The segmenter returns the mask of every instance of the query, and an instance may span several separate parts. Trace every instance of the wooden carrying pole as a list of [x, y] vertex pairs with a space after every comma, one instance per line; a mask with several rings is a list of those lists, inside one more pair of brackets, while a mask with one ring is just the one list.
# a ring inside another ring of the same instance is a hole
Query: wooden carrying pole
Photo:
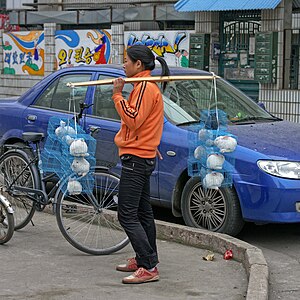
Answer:
[[[198, 75], [187, 75], [183, 76], [156, 76], [148, 77], [128, 78], [124, 78], [125, 83], [132, 83], [144, 81], [155, 82], [167, 82], [171, 81], [190, 80], [211, 80], [215, 78], [219, 78], [219, 76], [213, 75], [206, 75], [202, 76]], [[115, 78], [111, 79], [107, 79], [92, 81], [69, 83], [67, 83], [67, 86], [71, 87], [71, 88], [83, 86], [104, 85], [108, 84], [112, 84], [115, 79]]]

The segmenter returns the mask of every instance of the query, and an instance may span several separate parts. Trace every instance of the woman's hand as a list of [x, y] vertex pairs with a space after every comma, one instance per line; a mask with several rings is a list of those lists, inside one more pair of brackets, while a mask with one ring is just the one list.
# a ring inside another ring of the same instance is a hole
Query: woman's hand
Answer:
[[163, 158], [159, 150], [157, 148], [156, 151], [156, 155], [161, 161]]
[[125, 82], [123, 78], [120, 77], [116, 79], [113, 82], [113, 94], [118, 93], [122, 93], [122, 92]]

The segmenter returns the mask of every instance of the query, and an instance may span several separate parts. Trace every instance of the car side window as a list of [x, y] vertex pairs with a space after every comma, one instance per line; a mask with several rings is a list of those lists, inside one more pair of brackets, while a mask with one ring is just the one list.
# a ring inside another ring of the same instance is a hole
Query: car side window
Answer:
[[89, 81], [91, 77], [91, 74], [79, 74], [75, 75], [70, 75], [62, 76], [54, 81], [40, 96], [37, 100], [34, 105], [40, 107], [50, 108], [65, 111], [74, 111], [74, 103], [76, 112], [79, 112], [79, 102], [83, 101], [84, 103], [88, 86], [76, 87], [74, 90], [67, 86], [67, 83], [72, 82], [72, 83], [79, 82]]
[[[94, 115], [102, 118], [106, 118], [114, 120], [120, 120], [120, 117], [115, 108], [114, 101], [113, 103], [112, 97], [113, 84], [109, 84], [107, 85], [97, 85], [96, 87], [94, 99], [93, 114]], [[122, 94], [125, 99], [128, 99], [129, 95], [133, 88], [132, 84], [125, 84], [123, 90]], [[107, 79], [114, 79], [115, 77], [100, 75], [98, 80]]]

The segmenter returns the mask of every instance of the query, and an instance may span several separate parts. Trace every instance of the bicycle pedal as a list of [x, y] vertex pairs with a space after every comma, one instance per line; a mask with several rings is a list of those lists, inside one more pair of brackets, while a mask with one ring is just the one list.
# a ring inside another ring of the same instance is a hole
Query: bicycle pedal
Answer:
[[41, 212], [42, 211], [45, 209], [46, 205], [40, 203], [36, 203], [36, 210]]

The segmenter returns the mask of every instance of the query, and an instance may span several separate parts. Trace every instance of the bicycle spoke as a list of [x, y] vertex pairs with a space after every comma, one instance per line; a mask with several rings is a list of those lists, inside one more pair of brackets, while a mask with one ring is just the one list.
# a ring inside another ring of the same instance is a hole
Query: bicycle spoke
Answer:
[[30, 221], [35, 211], [35, 207], [33, 201], [29, 199], [26, 193], [18, 191], [17, 187], [36, 188], [36, 178], [33, 173], [34, 171], [33, 166], [29, 166], [27, 155], [22, 153], [22, 151], [14, 152], [16, 151], [9, 151], [4, 154], [0, 163], [1, 178], [0, 185], [4, 192], [4, 196], [10, 201], [12, 206], [14, 210], [14, 215], [15, 229], [20, 229], [27, 225]]
[[95, 184], [93, 194], [82, 193], [79, 195], [68, 196], [66, 193], [61, 195], [57, 202], [57, 219], [59, 227], [62, 233], [70, 243], [78, 249], [87, 253], [94, 254], [108, 254], [116, 251], [122, 248], [128, 244], [128, 238], [117, 220], [115, 209], [117, 206], [116, 200], [118, 190], [119, 178], [107, 172], [95, 172]]

